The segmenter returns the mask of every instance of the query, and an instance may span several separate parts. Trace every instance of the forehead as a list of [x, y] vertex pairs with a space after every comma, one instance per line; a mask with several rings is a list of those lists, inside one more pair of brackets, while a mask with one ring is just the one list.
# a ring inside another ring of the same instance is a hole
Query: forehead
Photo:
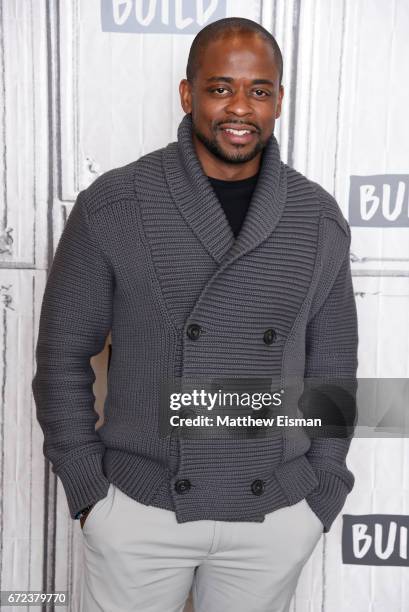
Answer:
[[221, 36], [207, 44], [205, 48], [201, 50], [197, 71], [197, 78], [206, 79], [218, 75], [228, 76], [235, 79], [253, 79], [257, 78], [278, 79], [279, 75], [272, 45], [259, 35], [252, 33], [241, 33]]

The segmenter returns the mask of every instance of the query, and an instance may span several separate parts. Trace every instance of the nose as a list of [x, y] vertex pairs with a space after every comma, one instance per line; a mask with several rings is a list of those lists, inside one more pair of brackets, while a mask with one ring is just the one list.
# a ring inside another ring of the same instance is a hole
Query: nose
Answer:
[[238, 89], [233, 95], [229, 97], [226, 107], [226, 112], [239, 116], [246, 116], [252, 113], [253, 109], [250, 103], [250, 101], [244, 90]]

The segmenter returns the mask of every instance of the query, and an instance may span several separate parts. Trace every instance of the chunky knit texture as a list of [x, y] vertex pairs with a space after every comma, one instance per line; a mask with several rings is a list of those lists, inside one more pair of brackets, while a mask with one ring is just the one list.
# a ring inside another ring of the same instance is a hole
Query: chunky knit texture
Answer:
[[[181, 435], [176, 428], [167, 436], [159, 434], [158, 421], [163, 382], [174, 379], [273, 378], [285, 382], [295, 376], [355, 378], [357, 365], [357, 325], [349, 259], [350, 229], [332, 195], [281, 161], [277, 141], [273, 135], [264, 152], [258, 183], [237, 240], [194, 151], [189, 114], [179, 125], [178, 140], [123, 167], [106, 172], [78, 196], [57, 248], [44, 293], [36, 353], [37, 369], [32, 384], [40, 424], [44, 433], [44, 452], [64, 486], [71, 516], [106, 495], [110, 481], [141, 503], [175, 511], [178, 523], [196, 520], [263, 521], [266, 513], [306, 498], [328, 532], [355, 480], [345, 462], [351, 439], [316, 438], [311, 441], [302, 428], [277, 428], [267, 437], [213, 435], [195, 439]], [[89, 359], [102, 350], [110, 329], [113, 335], [104, 425], [95, 432], [96, 416], [92, 388], [95, 378]], [[194, 341], [185, 333], [191, 323], [200, 325], [203, 333]], [[263, 343], [263, 332], [271, 327], [277, 332], [274, 343]], [[258, 479], [264, 482], [263, 494], [254, 494], [250, 485]], [[182, 494], [175, 483], [188, 478], [192, 487]]]

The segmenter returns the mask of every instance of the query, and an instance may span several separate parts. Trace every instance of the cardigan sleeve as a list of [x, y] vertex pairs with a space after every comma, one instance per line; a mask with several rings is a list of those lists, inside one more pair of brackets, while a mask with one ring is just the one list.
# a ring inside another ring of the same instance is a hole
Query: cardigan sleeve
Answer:
[[32, 383], [37, 418], [44, 435], [43, 453], [52, 464], [52, 471], [60, 477], [66, 494], [71, 517], [75, 518], [78, 511], [106, 496], [110, 484], [103, 472], [102, 461], [104, 446], [95, 429], [98, 416], [94, 409], [95, 397], [92, 389], [95, 376], [89, 359], [103, 350], [111, 325], [114, 278], [110, 264], [93, 237], [86, 207], [86, 191], [78, 195], [58, 244], [47, 281], [41, 308], [38, 338], [36, 348], [36, 371]]
[[[318, 412], [329, 406], [331, 417], [335, 399], [335, 409], [339, 407], [344, 416], [353, 415], [355, 425], [356, 412], [355, 407], [358, 335], [357, 326], [357, 314], [352, 282], [349, 253], [351, 235], [349, 226], [346, 224], [348, 239], [343, 258], [336, 277], [324, 302], [308, 324], [306, 339], [306, 359], [305, 378], [314, 378], [324, 381], [334, 379], [340, 382], [340, 387], [333, 386], [326, 387], [336, 391], [332, 395], [324, 393]], [[346, 418], [347, 427], [341, 429], [343, 437], [316, 437], [312, 439], [310, 448], [306, 455], [316, 474], [319, 484], [306, 498], [307, 502], [320, 519], [324, 526], [324, 533], [329, 531], [332, 524], [344, 505], [347, 496], [354, 486], [354, 477], [346, 464], [346, 457], [351, 443], [350, 426], [351, 419]]]

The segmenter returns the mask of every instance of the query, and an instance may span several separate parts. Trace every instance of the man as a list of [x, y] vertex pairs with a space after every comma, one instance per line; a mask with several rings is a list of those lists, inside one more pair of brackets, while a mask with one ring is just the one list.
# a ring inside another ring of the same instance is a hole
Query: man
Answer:
[[[356, 374], [357, 328], [349, 260], [350, 230], [336, 202], [324, 189], [282, 163], [273, 130], [283, 98], [281, 53], [275, 40], [265, 29], [248, 19], [227, 18], [205, 27], [193, 41], [179, 96], [185, 115], [178, 129], [178, 141], [122, 167], [105, 173], [77, 197], [55, 255], [44, 296], [37, 349], [37, 371], [33, 382], [38, 418], [45, 435], [44, 451], [64, 486], [72, 518], [81, 517], [85, 549], [85, 570], [82, 606], [85, 611], [181, 612], [192, 584], [195, 612], [286, 612], [300, 573], [323, 532], [328, 532], [355, 481], [345, 462], [350, 439], [307, 436], [304, 429], [270, 428], [268, 436], [226, 434], [226, 427], [203, 436], [182, 435], [176, 426], [164, 436], [160, 426], [163, 388], [169, 380], [274, 379], [284, 384], [295, 377], [354, 378]], [[96, 433], [90, 357], [100, 352], [111, 329], [112, 346], [104, 424]]]

